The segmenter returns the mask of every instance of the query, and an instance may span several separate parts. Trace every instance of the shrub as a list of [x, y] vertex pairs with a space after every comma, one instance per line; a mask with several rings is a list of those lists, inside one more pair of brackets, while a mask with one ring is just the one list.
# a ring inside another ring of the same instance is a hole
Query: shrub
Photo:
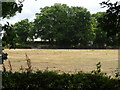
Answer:
[[120, 80], [118, 79], [113, 79], [103, 75], [97, 74], [85, 73], [69, 74], [65, 73], [61, 74], [55, 73], [57, 72], [47, 71], [43, 71], [45, 72], [40, 71], [36, 71], [37, 72], [23, 72], [21, 73], [17, 72], [11, 73], [13, 72], [3, 72], [3, 89], [1, 90], [7, 90], [5, 89], [14, 90], [51, 90], [49, 89], [56, 90], [120, 90]]
[[[14, 72], [14, 73], [11, 71], [8, 72], [4, 70], [2, 74], [3, 80], [3, 88], [2, 90], [35, 90], [120, 90], [120, 79], [114, 79], [109, 77], [105, 74], [101, 72], [101, 63], [96, 64], [97, 69], [92, 71], [91, 73], [87, 73], [79, 72], [75, 74], [70, 74], [66, 73], [58, 74], [57, 72], [49, 71], [40, 71], [32, 72], [31, 66], [30, 62], [26, 64], [28, 64], [28, 68], [27, 70], [23, 70], [22, 73], [18, 72]], [[27, 57], [27, 53], [26, 56], [26, 60], [30, 60], [28, 56]]]

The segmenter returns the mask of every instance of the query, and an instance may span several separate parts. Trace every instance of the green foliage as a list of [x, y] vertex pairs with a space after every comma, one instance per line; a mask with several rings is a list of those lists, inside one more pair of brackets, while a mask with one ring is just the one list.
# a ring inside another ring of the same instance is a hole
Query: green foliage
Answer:
[[[21, 13], [23, 5], [22, 2], [17, 2], [19, 3], [13, 2], [2, 2], [2, 18], [4, 19], [5, 18], [9, 18], [15, 16], [17, 12]], [[8, 48], [13, 47], [15, 47], [16, 39], [15, 41], [16, 35], [16, 34], [14, 30], [12, 25], [8, 24], [10, 23], [8, 21], [7, 24], [5, 24], [2, 28], [3, 31], [5, 31], [5, 34], [2, 40], [3, 47], [4, 46], [8, 46]]]
[[34, 22], [36, 32], [37, 36], [37, 37], [41, 37], [42, 39], [49, 40], [49, 41], [52, 45], [55, 40], [56, 42], [56, 44], [64, 48], [78, 45], [80, 43], [81, 46], [86, 46], [92, 39], [92, 32], [91, 23], [90, 12], [86, 9], [82, 7], [70, 7], [65, 4], [56, 4], [50, 7], [46, 7], [41, 9], [41, 12], [36, 14], [36, 18]]
[[22, 2], [17, 3], [15, 2], [2, 2], [2, 18], [8, 18], [12, 17], [16, 15], [16, 11], [17, 12], [21, 13], [23, 5]]
[[94, 14], [92, 14], [92, 18], [93, 26], [95, 34], [95, 38], [93, 42], [94, 44], [94, 46], [101, 48], [105, 48], [107, 46], [117, 46], [118, 44], [118, 36], [119, 38], [118, 33], [115, 35], [108, 36], [108, 33], [104, 27], [106, 23], [106, 25], [107, 25], [106, 21], [103, 21], [106, 16], [107, 19], [106, 15], [108, 15], [104, 12], [98, 12]]
[[96, 65], [97, 69], [92, 71], [91, 73], [94, 74], [100, 74], [101, 72], [101, 63], [99, 61]]
[[[110, 3], [109, 0], [107, 2], [103, 2], [100, 4], [104, 7], [107, 7], [108, 9], [107, 8], [106, 13], [103, 18], [100, 19], [101, 23], [100, 26], [101, 24], [102, 30], [103, 30], [107, 32], [108, 37], [111, 37], [112, 35], [113, 41], [116, 42], [115, 44], [118, 46], [120, 45], [120, 4], [119, 6], [118, 2], [114, 3]], [[115, 38], [117, 40], [115, 41], [114, 40]]]
[[[103, 28], [105, 28], [108, 33], [108, 35], [114, 35], [118, 33], [119, 33], [120, 23], [120, 13], [119, 15], [120, 11], [120, 8], [119, 10], [120, 6], [118, 3], [119, 2], [114, 3], [110, 3], [109, 1], [106, 2], [102, 2], [101, 5], [103, 5], [103, 6], [108, 8], [108, 11], [107, 9], [106, 14], [103, 19], [104, 23], [103, 21], [104, 25]], [[105, 23], [106, 22], [108, 23]]]
[[15, 73], [9, 72], [3, 72], [3, 89], [1, 90], [7, 90], [5, 89], [14, 90], [51, 90], [49, 89], [56, 90], [120, 90], [120, 80], [118, 79], [114, 79], [110, 78], [107, 76], [103, 74], [101, 74], [100, 67], [101, 69], [101, 65], [99, 62], [97, 65], [97, 70], [93, 72], [96, 72], [94, 73], [83, 73], [79, 72], [75, 74], [69, 74], [65, 73], [59, 74], [55, 72], [50, 71], [46, 71], [26, 72], [18, 73], [20, 72], [13, 72]]
[[16, 31], [15, 33], [14, 29], [12, 25], [8, 25], [10, 24], [8, 23], [6, 24], [1, 28], [5, 31], [4, 36], [2, 39], [3, 48], [5, 46], [9, 47], [7, 48], [15, 47], [16, 41]]
[[[0, 11], [1, 12], [2, 12], [2, 15], [2, 16], [0, 16], [1, 19], [1, 17], [3, 18], [9, 18], [15, 16], [17, 12], [21, 13], [23, 5], [22, 2], [17, 3], [15, 2], [2, 2], [1, 6], [2, 4], [2, 10], [1, 8], [2, 11]], [[8, 46], [8, 48], [13, 47], [15, 47], [16, 39], [15, 41], [16, 36], [16, 32], [15, 34], [14, 30], [11, 25], [9, 25], [8, 21], [7, 24], [6, 24], [2, 27], [2, 31], [5, 31], [5, 34], [3, 38], [2, 39], [2, 45], [4, 46]], [[9, 54], [5, 53], [2, 53], [2, 62], [3, 64], [3, 60], [7, 59], [7, 55]], [[1, 30], [0, 33], [1, 35]]]
[[16, 32], [17, 38], [17, 42], [20, 43], [25, 43], [26, 42], [28, 37], [29, 37], [29, 33], [31, 30], [32, 25], [31, 24], [28, 19], [24, 19], [26, 20], [20, 20], [22, 21], [15, 23], [13, 26], [15, 34]]
[[105, 47], [105, 46], [107, 43], [107, 33], [105, 32], [101, 29], [99, 19], [103, 17], [104, 17], [105, 13], [106, 12], [98, 12], [94, 14], [92, 14], [92, 24], [93, 22], [92, 26], [93, 24], [94, 34], [95, 32], [95, 37], [93, 41], [95, 47], [97, 47], [101, 48]]
[[4, 36], [2, 39], [2, 41], [3, 47], [12, 48], [16, 48], [16, 46], [16, 44], [18, 48], [19, 46], [17, 44], [20, 44], [25, 47], [24, 44], [25, 43], [27, 42], [27, 38], [32, 38], [31, 34], [32, 24], [32, 23], [27, 20], [29, 19], [24, 19], [26, 20], [21, 20], [21, 21], [16, 23], [13, 25], [11, 25], [8, 23], [3, 26], [2, 29], [5, 31]]
[[[108, 6], [108, 10], [105, 12], [98, 12], [94, 14], [91, 15], [89, 11], [85, 8], [81, 7], [70, 7], [65, 4], [55, 4], [52, 6], [47, 6], [43, 8], [40, 9], [40, 13], [37, 13], [34, 22], [29, 22], [28, 19], [22, 20], [13, 25], [6, 24], [3, 28], [5, 32], [5, 34], [3, 38], [3, 46], [7, 46], [9, 48], [14, 48], [17, 44], [21, 44], [21, 45], [26, 43], [28, 38], [32, 41], [34, 41], [34, 38], [41, 38], [44, 42], [49, 41], [47, 44], [50, 48], [98, 48], [106, 48], [109, 46], [113, 48], [117, 48], [119, 46], [120, 42], [120, 31], [119, 33], [120, 23], [119, 24], [120, 17], [119, 12], [120, 12], [118, 3], [114, 3], [114, 4], [107, 2], [103, 2], [102, 5], [104, 5]], [[17, 12], [21, 12], [23, 6], [21, 2], [18, 4], [14, 3], [16, 2], [9, 3], [3, 3], [3, 18], [6, 18], [14, 16]]]

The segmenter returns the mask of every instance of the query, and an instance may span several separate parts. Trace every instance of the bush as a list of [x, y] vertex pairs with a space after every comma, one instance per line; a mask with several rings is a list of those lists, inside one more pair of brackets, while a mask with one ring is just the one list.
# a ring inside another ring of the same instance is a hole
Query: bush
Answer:
[[[8, 71], [3, 71], [2, 75], [3, 79], [3, 89], [1, 90], [7, 90], [5, 89], [12, 90], [51, 90], [49, 89], [54, 90], [120, 90], [120, 80], [116, 78], [116, 79], [111, 78], [109, 77], [105, 74], [101, 72], [101, 63], [99, 62], [96, 66], [97, 68], [90, 73], [85, 73], [79, 72], [75, 74], [70, 74], [66, 73], [58, 74], [57, 72], [49, 71], [40, 71], [32, 72], [32, 70], [30, 67], [29, 70], [22, 70], [22, 73], [18, 72], [14, 72], [14, 74], [12, 71], [6, 72]], [[27, 55], [26, 54], [26, 59], [29, 59]]]
[[5, 89], [12, 90], [51, 90], [49, 89], [54, 90], [120, 90], [120, 80], [118, 79], [113, 79], [101, 74], [82, 73], [72, 74], [62, 73], [64, 74], [59, 74], [55, 72], [49, 71], [43, 71], [45, 72], [39, 71], [35, 71], [37, 72], [21, 72], [23, 73], [15, 72], [16, 73], [8, 72], [3, 72], [3, 89], [1, 90], [7, 90]]

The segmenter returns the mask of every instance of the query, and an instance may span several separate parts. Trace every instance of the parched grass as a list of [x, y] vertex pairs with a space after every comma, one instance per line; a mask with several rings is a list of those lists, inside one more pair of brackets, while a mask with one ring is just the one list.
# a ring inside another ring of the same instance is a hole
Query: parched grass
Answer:
[[[21, 66], [26, 67], [27, 67], [26, 61], [25, 58], [25, 52], [31, 60], [32, 65], [34, 69], [38, 69], [43, 70], [47, 69], [50, 70], [60, 70], [60, 71], [72, 73], [80, 71], [88, 72], [95, 69], [95, 67], [96, 63], [101, 62], [102, 66], [101, 68], [103, 72], [108, 72], [106, 73], [112, 74], [113, 71], [116, 70], [116, 69], [118, 65], [118, 51], [117, 49], [111, 50], [113, 49], [102, 49], [98, 50], [92, 49], [91, 50], [87, 49], [14, 49], [6, 49], [3, 51], [8, 53], [8, 57], [11, 62], [13, 71], [19, 71], [19, 70]], [[8, 61], [6, 61], [4, 62], [6, 67], [8, 66]]]

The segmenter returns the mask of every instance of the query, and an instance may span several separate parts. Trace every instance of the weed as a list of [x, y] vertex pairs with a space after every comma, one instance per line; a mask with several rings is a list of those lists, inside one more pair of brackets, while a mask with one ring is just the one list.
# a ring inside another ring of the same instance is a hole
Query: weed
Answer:
[[28, 68], [26, 69], [28, 72], [33, 70], [32, 69], [31, 59], [28, 59], [30, 58], [26, 55], [28, 54], [25, 54], [27, 63]]
[[[96, 70], [91, 71], [92, 74], [97, 75], [107, 76], [107, 74], [108, 73], [103, 73], [101, 70], [101, 62], [98, 62], [96, 65]], [[109, 76], [107, 77], [111, 78], [111, 76]]]
[[11, 62], [12, 61], [8, 60], [9, 67], [9, 71], [12, 72], [12, 67]]

